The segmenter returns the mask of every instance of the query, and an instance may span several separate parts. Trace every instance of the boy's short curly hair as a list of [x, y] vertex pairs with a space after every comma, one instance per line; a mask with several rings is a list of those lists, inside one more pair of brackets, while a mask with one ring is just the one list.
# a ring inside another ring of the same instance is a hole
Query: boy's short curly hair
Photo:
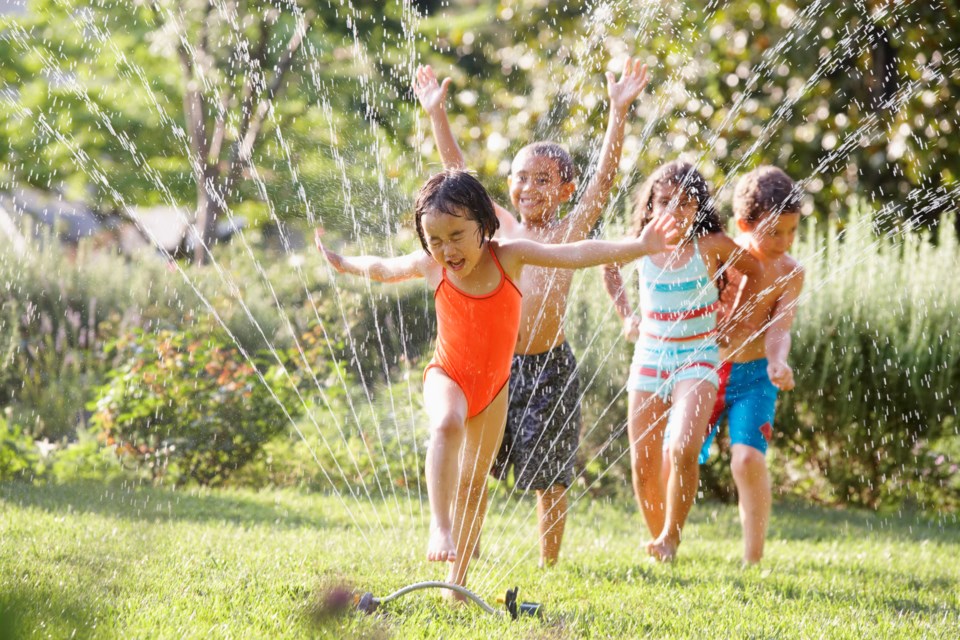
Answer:
[[736, 218], [742, 219], [751, 224], [757, 223], [764, 217], [771, 214], [785, 214], [799, 213], [802, 202], [802, 193], [791, 178], [782, 170], [773, 166], [763, 165], [742, 176], [736, 185], [733, 200], [733, 211]]
[[525, 152], [536, 157], [546, 157], [552, 159], [556, 163], [561, 181], [565, 183], [573, 181], [576, 177], [576, 169], [572, 157], [568, 151], [560, 145], [556, 143], [547, 141], [542, 141], [530, 144], [522, 148], [518, 154]]
[[479, 226], [480, 244], [491, 238], [499, 227], [499, 221], [496, 216], [494, 205], [486, 190], [476, 177], [464, 171], [450, 170], [432, 175], [418, 192], [415, 207], [415, 225], [423, 249], [429, 253], [429, 249], [422, 226], [422, 218], [425, 213], [436, 212], [476, 221]]

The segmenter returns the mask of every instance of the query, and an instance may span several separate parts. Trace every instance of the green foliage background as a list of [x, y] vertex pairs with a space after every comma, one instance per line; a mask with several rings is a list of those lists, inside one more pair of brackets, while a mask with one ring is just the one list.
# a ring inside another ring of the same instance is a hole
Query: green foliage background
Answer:
[[[317, 380], [316, 390], [342, 389], [326, 406], [310, 406], [263, 455], [236, 475], [234, 482], [352, 486], [368, 482], [380, 492], [417, 487], [423, 433], [417, 430], [419, 365], [434, 335], [429, 293], [415, 286], [376, 288], [362, 282], [329, 282], [316, 257], [262, 252], [256, 227], [265, 222], [321, 223], [358, 251], [413, 251], [408, 212], [413, 192], [440, 162], [408, 87], [416, 64], [429, 63], [454, 80], [448, 111], [469, 164], [502, 201], [510, 159], [520, 146], [537, 139], [555, 139], [571, 148], [585, 185], [606, 119], [603, 71], [616, 71], [629, 54], [643, 58], [652, 67], [652, 83], [632, 114], [619, 183], [606, 218], [609, 236], [626, 223], [625, 194], [656, 166], [681, 154], [694, 158], [711, 181], [723, 206], [738, 175], [762, 162], [782, 166], [807, 190], [808, 235], [799, 252], [812, 270], [794, 349], [798, 369], [810, 377], [781, 404], [780, 486], [818, 500], [872, 505], [907, 500], [954, 509], [956, 492], [956, 411], [950, 390], [957, 387], [956, 301], [938, 285], [957, 271], [955, 234], [910, 237], [907, 228], [957, 222], [960, 88], [960, 9], [948, 2], [833, 1], [571, 2], [466, 0], [399, 2], [252, 1], [238, 4], [237, 21], [206, 19], [206, 0], [117, 1], [29, 0], [26, 12], [0, 16], [0, 190], [32, 186], [87, 203], [102, 215], [136, 205], [196, 203], [198, 187], [185, 141], [184, 95], [200, 90], [212, 106], [224, 95], [229, 135], [239, 124], [246, 71], [239, 50], [262, 47], [265, 66], [276, 65], [299, 11], [312, 20], [293, 67], [274, 98], [243, 179], [228, 196], [231, 214], [248, 216], [255, 229], [216, 251], [217, 263], [205, 270], [118, 258], [83, 246], [77, 259], [48, 244], [31, 244], [26, 256], [4, 247], [0, 345], [0, 401], [6, 409], [4, 469], [21, 478], [55, 468], [28, 445], [43, 438], [92, 450], [86, 406], [119, 362], [103, 345], [131, 332], [179, 331], [202, 319], [231, 332], [237, 347], [278, 358], [322, 326], [315, 357], [351, 377]], [[598, 285], [586, 276], [570, 309], [570, 333], [590, 379], [618, 382], [607, 391], [594, 384], [584, 400], [589, 423], [604, 427], [586, 439], [584, 491], [624, 486], [617, 433], [619, 368], [625, 353]], [[187, 82], [178, 66], [176, 50], [205, 40], [211, 60], [203, 82]], [[729, 481], [719, 462], [704, 473], [709, 490], [720, 496]], [[857, 464], [835, 465], [839, 455], [856, 455]], [[182, 15], [177, 32], [163, 16]], [[337, 478], [323, 478], [319, 469], [337, 469]]]
[[[523, 144], [548, 137], [567, 145], [587, 173], [606, 119], [603, 71], [618, 69], [627, 55], [641, 56], [653, 69], [650, 90], [637, 108], [626, 143], [624, 187], [681, 153], [697, 158], [723, 198], [738, 174], [760, 163], [776, 164], [806, 184], [816, 216], [841, 215], [856, 198], [865, 198], [874, 207], [899, 205], [901, 216], [932, 224], [957, 208], [958, 137], [960, 12], [952, 3], [820, 0], [809, 2], [743, 0], [672, 3], [453, 0], [449, 2], [243, 2], [236, 29], [211, 20], [204, 32], [205, 0], [180, 0], [146, 3], [29, 0], [27, 13], [0, 18], [0, 56], [8, 115], [0, 129], [0, 176], [9, 185], [29, 184], [62, 191], [105, 212], [125, 205], [194, 204], [196, 188], [184, 142], [183, 96], [187, 86], [176, 60], [177, 35], [156, 16], [183, 11], [182, 36], [187, 43], [209, 42], [213, 67], [202, 89], [214, 106], [227, 88], [242, 95], [243, 65], [235, 51], [259, 46], [257, 23], [278, 22], [271, 41], [262, 43], [273, 63], [289, 33], [294, 7], [313, 16], [312, 25], [258, 140], [251, 172], [230, 197], [234, 208], [262, 219], [307, 217], [356, 233], [393, 229], [401, 222], [415, 187], [439, 165], [408, 87], [415, 64], [428, 63], [455, 80], [450, 112], [468, 162], [501, 198], [511, 155]], [[236, 101], [227, 103], [232, 123], [242, 115]]]

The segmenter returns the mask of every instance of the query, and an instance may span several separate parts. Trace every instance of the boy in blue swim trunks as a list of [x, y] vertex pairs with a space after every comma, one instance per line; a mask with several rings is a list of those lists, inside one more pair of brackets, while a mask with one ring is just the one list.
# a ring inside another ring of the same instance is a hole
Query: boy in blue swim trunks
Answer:
[[711, 431], [701, 451], [700, 462], [705, 462], [721, 419], [727, 417], [731, 447], [731, 468], [738, 492], [740, 514], [744, 537], [744, 564], [755, 564], [762, 558], [772, 499], [765, 454], [773, 433], [777, 393], [794, 388], [793, 372], [787, 361], [791, 341], [790, 332], [803, 283], [804, 269], [787, 253], [795, 237], [800, 217], [801, 194], [792, 180], [782, 170], [768, 166], [761, 166], [742, 177], [736, 186], [733, 203], [736, 224], [742, 234], [735, 240], [763, 264], [764, 270], [759, 278], [744, 278], [734, 271], [728, 272], [730, 280], [725, 292], [736, 297], [719, 325], [721, 367], [717, 402], [710, 421]]

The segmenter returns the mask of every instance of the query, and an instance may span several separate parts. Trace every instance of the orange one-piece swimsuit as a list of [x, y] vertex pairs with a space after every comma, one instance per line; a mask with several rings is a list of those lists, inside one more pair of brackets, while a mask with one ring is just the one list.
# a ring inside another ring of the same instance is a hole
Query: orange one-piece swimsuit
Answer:
[[438, 328], [436, 351], [423, 374], [435, 367], [439, 368], [459, 386], [466, 398], [469, 418], [476, 416], [486, 408], [509, 381], [512, 360], [518, 336], [522, 294], [505, 273], [492, 247], [488, 244], [491, 255], [500, 273], [500, 281], [496, 288], [488, 294], [477, 296], [469, 294], [459, 289], [449, 280], [445, 268], [440, 282], [435, 291], [435, 306]]

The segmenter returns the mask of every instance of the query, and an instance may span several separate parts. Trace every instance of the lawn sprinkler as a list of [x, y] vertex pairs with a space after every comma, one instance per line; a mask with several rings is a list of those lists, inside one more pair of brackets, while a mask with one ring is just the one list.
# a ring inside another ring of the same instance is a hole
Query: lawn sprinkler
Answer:
[[370, 614], [377, 610], [380, 605], [385, 604], [410, 592], [428, 588], [439, 588], [450, 589], [466, 597], [488, 613], [497, 616], [504, 616], [509, 615], [511, 619], [516, 620], [520, 617], [536, 617], [542, 620], [543, 614], [543, 608], [540, 603], [526, 602], [517, 602], [518, 587], [508, 589], [504, 598], [497, 601], [505, 605], [505, 610], [495, 609], [486, 603], [482, 598], [463, 586], [440, 581], [426, 581], [409, 585], [385, 597], [375, 597], [371, 592], [367, 592], [355, 598], [356, 606], [359, 611]]

